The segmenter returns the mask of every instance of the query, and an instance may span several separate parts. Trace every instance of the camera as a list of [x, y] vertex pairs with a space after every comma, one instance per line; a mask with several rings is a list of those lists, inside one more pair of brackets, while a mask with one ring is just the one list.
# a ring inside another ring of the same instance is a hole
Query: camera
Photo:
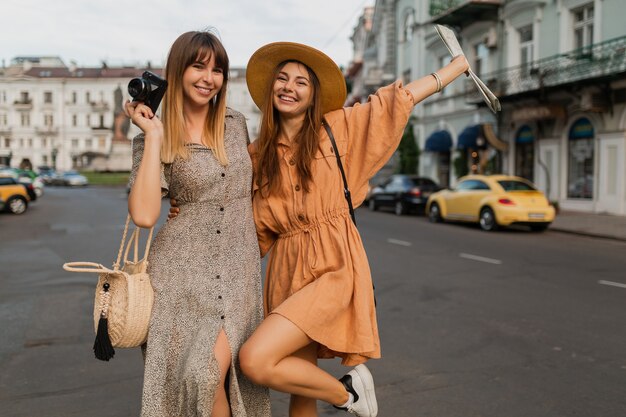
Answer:
[[133, 97], [133, 101], [141, 102], [150, 107], [154, 114], [158, 108], [167, 88], [167, 81], [155, 74], [149, 71], [145, 71], [139, 79], [139, 77], [131, 79], [128, 86], [128, 91], [131, 97]]

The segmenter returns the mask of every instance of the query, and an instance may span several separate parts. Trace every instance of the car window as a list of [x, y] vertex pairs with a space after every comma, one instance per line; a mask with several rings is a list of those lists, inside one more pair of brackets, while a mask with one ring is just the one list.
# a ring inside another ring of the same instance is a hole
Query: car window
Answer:
[[466, 191], [475, 190], [488, 190], [490, 189], [488, 185], [484, 182], [479, 180], [465, 180], [458, 184], [457, 188], [455, 189], [460, 190]]
[[0, 177], [0, 185], [14, 184], [14, 182], [12, 178], [4, 177]]
[[412, 184], [416, 186], [429, 186], [436, 185], [435, 182], [427, 178], [416, 178], [412, 179]]
[[535, 191], [536, 189], [529, 184], [522, 181], [514, 180], [502, 180], [497, 183], [506, 191]]

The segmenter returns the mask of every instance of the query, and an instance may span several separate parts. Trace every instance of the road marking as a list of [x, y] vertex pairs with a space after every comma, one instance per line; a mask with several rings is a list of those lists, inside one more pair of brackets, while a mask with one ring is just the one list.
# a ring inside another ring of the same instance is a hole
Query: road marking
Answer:
[[502, 264], [502, 261], [497, 259], [490, 258], [469, 254], [465, 253], [461, 253], [458, 255], [462, 258], [488, 263], [498, 265]]
[[394, 244], [407, 247], [412, 246], [412, 244], [411, 242], [394, 239], [389, 238], [388, 240], [387, 238], [388, 243]]
[[599, 280], [598, 283], [604, 285], [613, 286], [622, 288], [626, 288], [626, 284], [622, 283], [607, 281], [603, 280]]

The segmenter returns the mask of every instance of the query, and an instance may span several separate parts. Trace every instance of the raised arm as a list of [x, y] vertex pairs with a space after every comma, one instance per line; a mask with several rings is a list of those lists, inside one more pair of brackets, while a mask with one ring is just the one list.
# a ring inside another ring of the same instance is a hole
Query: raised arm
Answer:
[[469, 65], [464, 55], [459, 55], [445, 66], [434, 73], [409, 83], [403, 87], [412, 94], [415, 105], [433, 94], [439, 91], [469, 69]]
[[161, 180], [161, 162], [160, 153], [163, 136], [163, 126], [159, 119], [155, 117], [150, 108], [142, 104], [126, 103], [126, 110], [133, 122], [144, 131], [143, 143], [133, 144], [133, 174], [131, 178], [131, 189], [128, 200], [129, 212], [133, 221], [137, 226], [147, 228], [154, 226], [160, 215], [162, 193]]

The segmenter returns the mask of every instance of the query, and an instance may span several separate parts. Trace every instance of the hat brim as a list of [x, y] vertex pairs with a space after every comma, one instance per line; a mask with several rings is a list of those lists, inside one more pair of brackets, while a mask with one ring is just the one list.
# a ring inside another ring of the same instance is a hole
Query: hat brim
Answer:
[[270, 88], [275, 68], [282, 62], [292, 60], [301, 62], [310, 68], [316, 75], [320, 83], [321, 90], [320, 94], [322, 114], [343, 107], [347, 94], [345, 79], [341, 71], [332, 59], [317, 49], [302, 44], [287, 42], [276, 42], [261, 47], [251, 56], [246, 69], [246, 80], [250, 94], [254, 102], [262, 111], [268, 93], [267, 89]]

